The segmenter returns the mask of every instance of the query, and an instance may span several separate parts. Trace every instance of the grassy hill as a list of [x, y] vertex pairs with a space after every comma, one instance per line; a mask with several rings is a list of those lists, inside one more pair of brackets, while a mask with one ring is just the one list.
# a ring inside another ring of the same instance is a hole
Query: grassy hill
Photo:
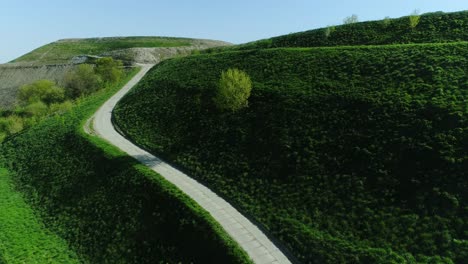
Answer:
[[[31, 229], [27, 226], [15, 230], [8, 221], [0, 226], [0, 258], [7, 263], [27, 263], [36, 252], [42, 250], [47, 263], [71, 263], [74, 257], [81, 263], [250, 263], [248, 257], [211, 217], [194, 202], [160, 176], [105, 142], [83, 133], [83, 124], [103, 102], [119, 89], [132, 76], [128, 76], [120, 84], [84, 99], [69, 113], [49, 118], [38, 125], [0, 144], [0, 167], [6, 168], [0, 171], [0, 188], [4, 187], [4, 174], [12, 184], [7, 191], [23, 196], [26, 201], [27, 213], [36, 215], [39, 228]], [[3, 212], [12, 212], [10, 218], [22, 213], [22, 205], [0, 203]], [[9, 241], [10, 235], [21, 238], [23, 229], [27, 229], [31, 234], [27, 244], [18, 244], [21, 240]], [[36, 236], [44, 242], [37, 249], [34, 244]], [[6, 238], [2, 229], [8, 230]], [[66, 251], [68, 245], [72, 253]], [[12, 255], [21, 257], [12, 259]], [[0, 218], [7, 217], [0, 213]]]
[[[344, 47], [262, 49], [201, 55], [167, 61], [153, 69], [138, 86], [119, 103], [114, 113], [116, 124], [135, 142], [181, 167], [251, 216], [282, 242], [304, 263], [463, 263], [468, 257], [468, 213], [467, 209], [468, 135], [467, 103], [468, 83], [468, 42], [448, 44], [393, 45]], [[253, 88], [248, 107], [237, 112], [221, 112], [215, 106], [212, 100], [222, 71], [228, 68], [240, 68], [252, 77]]]
[[370, 45], [402, 44], [415, 43], [440, 43], [464, 41], [468, 41], [468, 11], [448, 13], [439, 12], [420, 15], [417, 25], [413, 27], [410, 24], [410, 16], [392, 19], [388, 18], [378, 21], [369, 21], [329, 27], [291, 34], [253, 42], [228, 48], [239, 50], [265, 48], [294, 47], [308, 47]]
[[210, 47], [222, 45], [226, 45], [226, 43], [217, 41], [205, 40], [200, 40], [184, 38], [156, 37], [109, 37], [105, 38], [71, 39], [65, 39], [54, 42], [41, 47], [14, 60], [11, 62], [38, 62], [50, 64], [63, 63], [70, 62], [75, 56], [84, 55], [101, 55], [113, 51], [134, 48], [170, 48], [193, 47], [199, 46]]

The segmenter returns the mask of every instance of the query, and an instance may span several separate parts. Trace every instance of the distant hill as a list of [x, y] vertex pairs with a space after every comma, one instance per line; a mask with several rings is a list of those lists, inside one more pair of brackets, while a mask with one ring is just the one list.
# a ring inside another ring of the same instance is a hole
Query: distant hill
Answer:
[[[92, 55], [101, 56], [124, 50], [138, 48], [148, 48], [159, 49], [176, 48], [182, 51], [228, 45], [228, 43], [219, 41], [182, 38], [158, 37], [107, 37], [105, 38], [71, 39], [65, 39], [54, 42], [41, 47], [14, 60], [11, 62], [36, 63], [47, 64], [72, 63], [74, 58], [86, 55]], [[126, 59], [134, 59], [130, 57]]]
[[194, 50], [200, 50], [213, 47], [231, 45], [221, 41], [192, 39], [184, 38], [154, 37], [109, 37], [107, 38], [73, 39], [65, 39], [54, 42], [41, 47], [14, 60], [10, 63], [4, 64], [0, 64], [0, 108], [12, 108], [15, 101], [17, 91], [20, 86], [33, 82], [40, 79], [49, 79], [61, 83], [64, 75], [69, 70], [74, 68], [76, 64], [87, 62], [91, 62], [97, 56], [108, 56], [122, 60], [127, 64], [137, 63], [157, 63], [167, 58], [174, 56], [180, 56], [189, 54]]

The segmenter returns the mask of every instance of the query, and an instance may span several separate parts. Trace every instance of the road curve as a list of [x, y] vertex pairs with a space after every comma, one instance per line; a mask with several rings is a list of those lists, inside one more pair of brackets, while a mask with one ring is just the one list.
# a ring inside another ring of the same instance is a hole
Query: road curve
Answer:
[[101, 107], [87, 123], [85, 130], [90, 133], [89, 125], [92, 121], [93, 128], [92, 132], [111, 143], [153, 170], [162, 176], [181, 190], [212, 215], [234, 240], [245, 250], [255, 263], [260, 264], [272, 263], [276, 264], [291, 263], [285, 255], [267, 238], [265, 234], [227, 202], [203, 185], [151, 154], [135, 145], [117, 132], [113, 126], [111, 120], [112, 111], [120, 99], [134, 86], [139, 82], [142, 78], [154, 65], [140, 65], [142, 68], [138, 74], [132, 79], [118, 92], [105, 103]]

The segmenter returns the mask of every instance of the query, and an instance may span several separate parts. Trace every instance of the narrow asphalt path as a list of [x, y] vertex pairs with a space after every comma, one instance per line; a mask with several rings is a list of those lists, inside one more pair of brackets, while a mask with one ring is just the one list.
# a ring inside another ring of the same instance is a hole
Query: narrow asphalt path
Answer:
[[[136, 85], [151, 68], [153, 65], [142, 65], [141, 71], [99, 109], [86, 125], [85, 129], [88, 133], [92, 132], [116, 146], [126, 153], [152, 169], [176, 186], [190, 197], [213, 216], [234, 240], [245, 250], [255, 263], [260, 264], [272, 263], [276, 264], [291, 263], [285, 256], [266, 236], [266, 235], [228, 203], [206, 187], [190, 177], [130, 142], [117, 132], [113, 126], [111, 120], [112, 111], [118, 102], [132, 87]], [[93, 131], [88, 127], [92, 123], [93, 127]]]

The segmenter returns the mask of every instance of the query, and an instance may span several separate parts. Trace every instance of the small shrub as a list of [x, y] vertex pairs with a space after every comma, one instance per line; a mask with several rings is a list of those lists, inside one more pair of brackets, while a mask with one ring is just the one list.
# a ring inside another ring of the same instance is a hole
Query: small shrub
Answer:
[[388, 27], [391, 23], [391, 18], [387, 16], [383, 19], [383, 20], [382, 22], [385, 27]]
[[49, 112], [57, 114], [61, 114], [67, 112], [72, 109], [73, 105], [74, 104], [70, 101], [65, 101], [65, 102], [53, 104], [51, 105], [50, 106]]
[[336, 29], [336, 27], [334, 26], [327, 26], [325, 30], [325, 35], [327, 39]]
[[200, 55], [201, 54], [200, 50], [196, 49], [197, 50], [192, 50], [191, 53], [191, 55]]
[[350, 16], [345, 18], [343, 21], [344, 24], [353, 24], [358, 22], [358, 16], [355, 14], [354, 14]]
[[41, 117], [47, 115], [47, 114], [49, 111], [49, 110], [48, 106], [41, 101], [37, 101], [28, 105], [24, 108], [24, 114], [25, 112], [28, 116]]
[[6, 138], [6, 136], [18, 133], [22, 130], [24, 126], [23, 122], [21, 118], [15, 115], [4, 118], [0, 118], [0, 133], [4, 134]]
[[249, 76], [244, 72], [240, 70], [236, 69], [228, 69], [226, 72], [222, 72], [218, 87], [214, 101], [216, 105], [219, 109], [226, 110], [236, 111], [240, 109], [248, 106], [248, 99], [250, 95], [252, 87], [252, 83]]
[[412, 14], [409, 16], [409, 20], [410, 28], [413, 29], [419, 24], [420, 18], [419, 12], [418, 10], [414, 10]]

